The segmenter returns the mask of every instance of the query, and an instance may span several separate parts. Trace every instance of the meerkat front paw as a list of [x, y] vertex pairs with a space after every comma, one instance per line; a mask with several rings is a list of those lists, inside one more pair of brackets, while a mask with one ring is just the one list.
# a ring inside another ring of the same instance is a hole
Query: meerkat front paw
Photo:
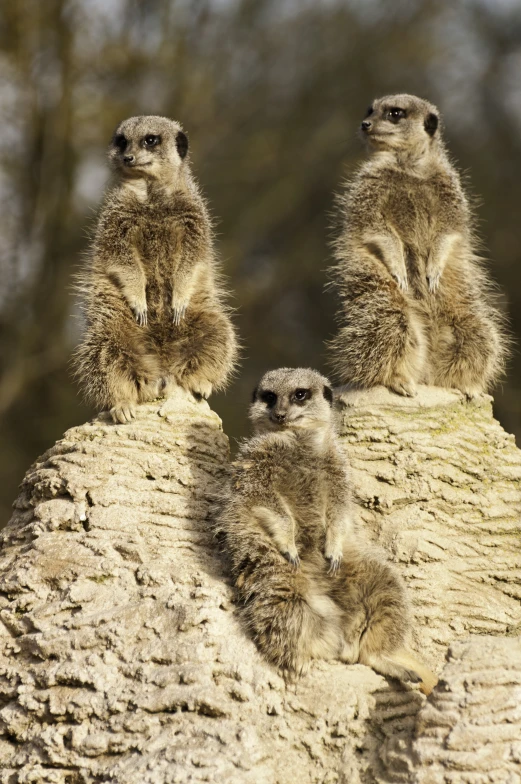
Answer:
[[339, 568], [342, 560], [342, 552], [334, 554], [326, 554], [325, 557], [329, 563], [328, 574], [335, 575]]
[[394, 278], [398, 284], [399, 288], [404, 292], [408, 290], [408, 281], [406, 273], [404, 269], [403, 273], [392, 273]]
[[173, 318], [173, 322], [175, 326], [179, 326], [184, 319], [189, 305], [188, 301], [178, 301], [174, 299], [172, 302]]
[[146, 326], [148, 321], [147, 312], [147, 305], [145, 300], [144, 304], [143, 302], [136, 303], [131, 305], [131, 309], [133, 313], [136, 323], [140, 326]]
[[205, 380], [194, 380], [196, 379], [190, 381], [188, 385], [190, 390], [195, 397], [199, 398], [208, 399], [212, 392], [212, 387], [211, 383]]
[[415, 383], [412, 379], [398, 373], [393, 380], [388, 385], [389, 389], [402, 396], [411, 397], [416, 396], [417, 392]]
[[126, 401], [117, 404], [109, 410], [114, 423], [119, 423], [124, 424], [129, 423], [136, 417], [136, 412], [133, 403]]
[[291, 550], [292, 551], [288, 550], [282, 553], [283, 556], [294, 568], [296, 571], [300, 566], [300, 560], [297, 550], [292, 548]]
[[427, 281], [429, 290], [431, 293], [435, 293], [438, 290], [441, 277], [441, 270], [430, 269], [430, 271], [428, 267], [426, 277]]

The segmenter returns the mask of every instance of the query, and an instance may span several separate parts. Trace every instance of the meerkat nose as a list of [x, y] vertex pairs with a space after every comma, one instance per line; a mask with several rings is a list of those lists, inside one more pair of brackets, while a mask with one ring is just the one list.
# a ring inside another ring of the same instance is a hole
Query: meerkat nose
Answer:
[[371, 121], [367, 120], [363, 120], [361, 124], [361, 129], [365, 131], [369, 129], [370, 128], [372, 124]]
[[124, 159], [124, 163], [128, 164], [133, 163], [135, 158], [134, 155], [125, 155], [123, 161]]
[[274, 415], [277, 421], [281, 423], [285, 421], [286, 418], [286, 414], [284, 413], [279, 413]]

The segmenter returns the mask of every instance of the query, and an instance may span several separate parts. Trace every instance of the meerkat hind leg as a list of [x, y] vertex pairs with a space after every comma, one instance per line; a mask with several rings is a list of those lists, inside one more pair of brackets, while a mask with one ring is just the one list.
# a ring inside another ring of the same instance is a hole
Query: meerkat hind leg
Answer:
[[435, 372], [435, 384], [459, 389], [468, 399], [472, 399], [483, 393], [487, 385], [490, 365], [494, 363], [493, 355], [494, 351], [492, 336], [494, 332], [492, 324], [487, 335], [485, 324], [481, 323], [478, 318], [469, 315], [466, 319], [455, 320], [452, 325], [444, 325], [440, 330], [440, 334]]
[[117, 424], [125, 424], [129, 423], [135, 418], [136, 412], [136, 406], [138, 402], [138, 390], [136, 384], [130, 380], [127, 374], [122, 372], [118, 369], [113, 367], [107, 374], [107, 386], [109, 387], [114, 404], [109, 410], [113, 422]]
[[358, 662], [360, 658], [360, 643], [367, 626], [367, 619], [365, 609], [359, 608], [357, 611], [344, 614], [342, 621], [343, 644], [339, 658], [346, 664], [354, 664]]
[[417, 395], [416, 383], [421, 377], [424, 369], [427, 350], [423, 328], [420, 320], [416, 314], [409, 312], [408, 332], [402, 358], [386, 384], [391, 390], [400, 395], [407, 397], [413, 397]]
[[368, 665], [373, 669], [380, 674], [401, 680], [405, 682], [420, 683], [422, 680], [421, 676], [414, 670], [406, 667], [393, 661], [391, 657], [376, 653], [368, 654], [361, 651], [360, 658], [360, 663]]
[[147, 354], [134, 356], [133, 367], [127, 367], [127, 363], [120, 360], [106, 371], [106, 384], [110, 401], [115, 401], [110, 408], [110, 413], [114, 422], [124, 424], [131, 422], [135, 418], [137, 404], [155, 399], [159, 393], [160, 382], [159, 373], [155, 359]]

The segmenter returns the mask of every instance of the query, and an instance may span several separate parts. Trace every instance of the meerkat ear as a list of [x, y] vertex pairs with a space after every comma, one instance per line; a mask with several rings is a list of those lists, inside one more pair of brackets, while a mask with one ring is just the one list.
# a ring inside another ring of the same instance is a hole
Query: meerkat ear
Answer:
[[326, 400], [332, 405], [333, 401], [333, 394], [332, 390], [329, 386], [325, 385], [323, 389], [323, 395]]
[[252, 397], [252, 403], [255, 403], [257, 399], [258, 389], [258, 387], [257, 387], [253, 390]]
[[433, 113], [429, 113], [425, 119], [424, 124], [425, 131], [432, 137], [435, 133], [438, 127], [439, 123], [439, 119], [437, 115]]
[[176, 138], [176, 147], [179, 155], [181, 159], [185, 158], [187, 154], [189, 145], [188, 138], [184, 132], [178, 131]]

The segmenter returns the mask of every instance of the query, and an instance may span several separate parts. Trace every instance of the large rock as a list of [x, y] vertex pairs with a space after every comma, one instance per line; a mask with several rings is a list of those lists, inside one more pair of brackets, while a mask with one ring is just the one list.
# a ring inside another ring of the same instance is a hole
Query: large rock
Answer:
[[468, 403], [459, 391], [422, 386], [416, 398], [403, 398], [380, 387], [367, 391], [345, 392], [339, 396], [340, 429], [345, 453], [351, 465], [354, 491], [366, 529], [390, 552], [409, 584], [415, 619], [414, 641], [433, 667], [439, 668], [451, 641], [473, 634], [521, 634], [521, 454], [512, 436], [506, 433], [492, 415], [492, 399], [485, 395]]
[[[412, 779], [422, 746], [411, 746], [419, 716], [439, 753], [435, 764], [444, 768], [443, 736], [430, 733], [425, 720], [425, 698], [414, 688], [388, 682], [366, 667], [319, 662], [297, 686], [288, 687], [259, 655], [238, 624], [212, 532], [212, 511], [227, 472], [228, 444], [217, 417], [204, 402], [197, 403], [181, 392], [167, 403], [142, 405], [133, 425], [114, 425], [101, 418], [69, 432], [27, 472], [11, 521], [4, 531], [0, 573], [0, 782], [163, 784], [170, 782], [325, 784]], [[467, 405], [456, 395], [426, 390], [411, 404], [379, 390], [361, 395], [349, 392], [341, 401], [346, 451], [353, 464], [353, 478], [361, 516], [391, 552], [411, 585], [417, 618], [416, 643], [439, 669], [448, 641], [472, 632], [502, 634], [519, 622], [515, 569], [519, 569], [519, 549], [514, 545], [521, 459], [511, 440], [492, 419], [489, 401]], [[444, 679], [428, 706], [443, 698]]]

